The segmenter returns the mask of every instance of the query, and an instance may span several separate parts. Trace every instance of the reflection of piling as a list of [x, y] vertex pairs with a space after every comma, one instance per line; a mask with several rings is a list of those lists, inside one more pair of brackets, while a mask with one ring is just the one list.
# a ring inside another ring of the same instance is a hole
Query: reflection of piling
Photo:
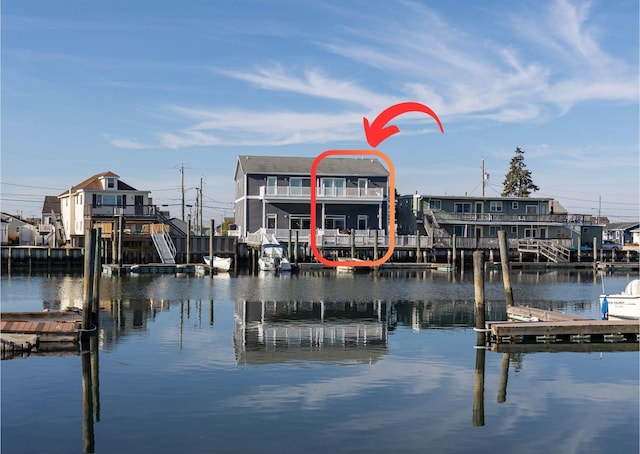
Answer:
[[93, 402], [90, 351], [83, 351], [81, 355], [82, 371], [82, 396], [83, 412], [82, 423], [83, 445], [83, 452], [88, 453], [94, 453], [94, 417]]
[[501, 264], [503, 281], [505, 291], [506, 303], [507, 306], [513, 306], [513, 296], [511, 284], [510, 280], [509, 267], [509, 257], [507, 240], [506, 235], [506, 231], [502, 230], [498, 231], [499, 240], [499, 244]]
[[485, 359], [486, 351], [483, 347], [476, 350], [476, 360], [474, 376], [474, 389], [473, 412], [473, 426], [485, 426], [484, 417], [484, 386], [485, 364]]
[[508, 376], [509, 366], [509, 353], [503, 353], [501, 368], [501, 372], [499, 382], [497, 402], [499, 403], [503, 403], [506, 401], [507, 387]]
[[214, 324], [214, 302], [212, 298], [209, 303], [209, 323], [212, 327]]

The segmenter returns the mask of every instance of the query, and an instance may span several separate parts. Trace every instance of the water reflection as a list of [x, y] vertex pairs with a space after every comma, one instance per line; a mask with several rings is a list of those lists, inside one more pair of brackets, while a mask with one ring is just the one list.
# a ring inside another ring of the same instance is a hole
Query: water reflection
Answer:
[[311, 361], [349, 363], [375, 363], [384, 355], [387, 344], [390, 317], [388, 304], [380, 302], [359, 303], [349, 302], [260, 301], [238, 300], [235, 304], [234, 327], [234, 346], [237, 364], [265, 364], [295, 361]]

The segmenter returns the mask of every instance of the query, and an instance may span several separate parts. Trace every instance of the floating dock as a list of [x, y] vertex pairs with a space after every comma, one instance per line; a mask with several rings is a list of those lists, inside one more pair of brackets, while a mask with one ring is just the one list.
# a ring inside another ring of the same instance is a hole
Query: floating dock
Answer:
[[0, 339], [2, 359], [6, 359], [25, 354], [61, 351], [76, 351], [82, 321], [80, 314], [73, 312], [5, 312], [0, 315]]
[[640, 332], [640, 320], [596, 320], [559, 312], [549, 311], [523, 306], [507, 307], [507, 317], [518, 321], [489, 321], [485, 323], [486, 329], [492, 343], [524, 343], [537, 342], [541, 343], [572, 342], [580, 343], [587, 342], [633, 342], [637, 350], [638, 336]]

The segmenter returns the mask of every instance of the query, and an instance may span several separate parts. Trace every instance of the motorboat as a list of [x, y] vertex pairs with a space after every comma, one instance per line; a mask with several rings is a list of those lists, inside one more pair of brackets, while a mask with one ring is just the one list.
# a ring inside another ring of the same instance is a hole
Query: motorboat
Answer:
[[231, 269], [232, 259], [223, 257], [214, 256], [212, 261], [210, 256], [204, 256], [203, 258], [205, 263], [218, 271], [228, 272]]
[[263, 238], [260, 255], [258, 259], [258, 264], [261, 271], [279, 271], [284, 272], [291, 271], [292, 267], [291, 264], [287, 258], [285, 250], [283, 246], [279, 244], [274, 235], [270, 238], [264, 235]]
[[[371, 271], [371, 267], [366, 265], [368, 265], [367, 262], [368, 261], [357, 258], [343, 258], [339, 257], [335, 260], [339, 263], [345, 263], [344, 265], [336, 264], [336, 271], [342, 273], [363, 273]], [[362, 263], [362, 265], [359, 264]]]
[[627, 285], [623, 292], [615, 294], [600, 294], [600, 300], [601, 310], [604, 318], [615, 317], [613, 318], [636, 319], [640, 319], [640, 279], [632, 279]]

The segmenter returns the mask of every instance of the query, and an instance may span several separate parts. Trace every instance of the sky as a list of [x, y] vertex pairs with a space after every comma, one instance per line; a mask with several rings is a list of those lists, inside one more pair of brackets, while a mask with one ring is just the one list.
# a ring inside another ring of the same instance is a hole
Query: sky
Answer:
[[400, 131], [375, 147], [392, 159], [399, 194], [450, 195], [483, 195], [482, 164], [489, 176], [484, 185], [485, 197], [499, 196], [516, 147], [524, 150], [524, 162], [539, 190], [532, 197], [553, 197], [572, 214], [605, 215], [613, 222], [638, 221], [640, 215], [639, 0], [522, 0], [390, 1], [292, 0], [185, 1], [153, 0], [90, 2], [83, 0], [4, 0], [1, 4], [1, 104], [0, 211], [40, 218], [44, 195], [56, 195], [98, 173], [112, 171], [134, 188], [150, 191], [154, 202], [180, 217], [182, 167], [186, 203], [194, 205], [198, 187], [203, 185], [203, 220], [233, 216], [234, 172], [238, 155], [294, 156], [315, 157], [326, 150], [370, 150], [363, 128], [363, 117], [373, 121], [383, 110], [405, 101], [429, 106], [443, 122], [443, 135], [432, 117], [414, 111], [399, 115], [391, 121]]

